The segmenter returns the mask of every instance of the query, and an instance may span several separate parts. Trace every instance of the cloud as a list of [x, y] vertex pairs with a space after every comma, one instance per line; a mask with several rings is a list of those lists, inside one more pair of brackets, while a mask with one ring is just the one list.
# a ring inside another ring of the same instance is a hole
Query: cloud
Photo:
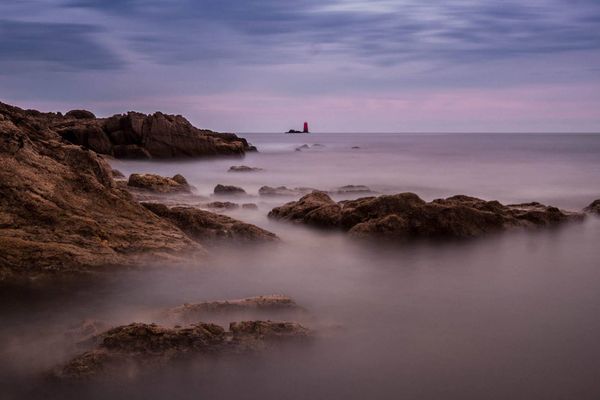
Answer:
[[45, 68], [51, 68], [77, 70], [96, 70], [113, 69], [122, 67], [123, 63], [116, 55], [96, 41], [95, 36], [103, 31], [100, 28], [83, 24], [35, 22], [28, 22], [8, 20], [0, 20], [0, 64], [19, 65], [32, 63], [43, 64]]

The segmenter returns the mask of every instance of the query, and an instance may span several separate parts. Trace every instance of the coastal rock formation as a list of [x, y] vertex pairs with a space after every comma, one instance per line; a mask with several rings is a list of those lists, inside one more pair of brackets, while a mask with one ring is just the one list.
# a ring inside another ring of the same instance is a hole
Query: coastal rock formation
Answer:
[[130, 372], [141, 371], [160, 366], [179, 359], [211, 354], [215, 355], [236, 354], [260, 351], [285, 342], [302, 342], [311, 337], [311, 331], [298, 323], [290, 322], [256, 321], [231, 322], [228, 332], [219, 325], [200, 322], [190, 326], [169, 328], [153, 324], [134, 323], [117, 327], [97, 336], [95, 340], [97, 344], [94, 348], [74, 358], [54, 373], [58, 379], [84, 379], [121, 372], [125, 368]]
[[599, 215], [600, 215], [600, 199], [596, 199], [598, 200], [595, 200], [589, 205], [585, 208], [584, 209], [585, 212], [594, 214]]
[[231, 241], [243, 243], [251, 243], [274, 242], [279, 240], [276, 235], [254, 225], [242, 222], [226, 216], [191, 207], [176, 207], [170, 208], [162, 204], [154, 203], [142, 203], [142, 205], [158, 216], [169, 220], [192, 238], [207, 244], [213, 244], [224, 239]]
[[502, 231], [514, 227], [531, 227], [556, 225], [563, 222], [583, 219], [583, 214], [563, 211], [556, 208], [535, 203], [503, 205], [496, 201], [487, 201], [462, 195], [426, 202], [413, 193], [405, 193], [375, 197], [369, 197], [336, 203], [324, 192], [313, 192], [298, 200], [273, 209], [269, 214], [271, 218], [296, 222], [323, 228], [338, 229], [348, 232], [351, 236], [403, 240], [413, 238], [463, 238], [474, 237], [489, 233]]
[[219, 195], [239, 195], [246, 194], [246, 191], [242, 188], [236, 186], [219, 184], [215, 186], [214, 190], [214, 194]]
[[256, 172], [263, 171], [263, 169], [261, 168], [245, 166], [246, 165], [243, 165], [239, 166], [231, 166], [228, 171], [229, 172]]
[[21, 109], [0, 103], [0, 279], [16, 278], [120, 265], [138, 265], [145, 260], [174, 260], [194, 252], [204, 253], [202, 248], [171, 223], [160, 218], [134, 201], [129, 193], [118, 188], [112, 176], [112, 169], [101, 156], [80, 146], [65, 144], [53, 128], [63, 117], [57, 114]]
[[192, 191], [191, 187], [183, 176], [178, 174], [171, 178], [161, 176], [153, 174], [131, 174], [126, 186], [158, 193], [191, 193]]
[[221, 155], [242, 155], [247, 151], [257, 150], [244, 139], [230, 133], [220, 133], [196, 128], [186, 119], [179, 115], [170, 115], [159, 112], [149, 115], [133, 112], [117, 115], [107, 118], [96, 118], [93, 113], [85, 110], [73, 110], [62, 116], [53, 113], [51, 118], [47, 118], [47, 128], [57, 133], [68, 142], [83, 146], [101, 154], [106, 154], [119, 158], [143, 159], [154, 158], [179, 158]]
[[234, 300], [225, 300], [204, 302], [192, 304], [186, 304], [164, 311], [160, 317], [179, 323], [189, 323], [195, 321], [206, 320], [212, 317], [228, 315], [252, 314], [254, 316], [261, 314], [269, 314], [304, 310], [294, 300], [287, 296], [281, 295], [266, 295]]
[[231, 202], [227, 202], [214, 201], [216, 202], [211, 202], [206, 204], [206, 207], [210, 208], [219, 209], [236, 209], [240, 207], [239, 204]]

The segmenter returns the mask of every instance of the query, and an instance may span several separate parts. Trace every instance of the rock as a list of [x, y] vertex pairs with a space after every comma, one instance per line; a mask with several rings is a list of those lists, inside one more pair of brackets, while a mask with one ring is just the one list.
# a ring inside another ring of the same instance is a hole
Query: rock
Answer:
[[0, 232], [0, 280], [13, 279], [32, 279], [42, 275], [52, 275], [146, 264], [150, 258], [154, 261], [183, 260], [191, 254], [204, 254], [204, 250], [170, 222], [163, 220], [133, 200], [130, 194], [118, 187], [112, 176], [112, 170], [105, 160], [96, 153], [76, 145], [66, 144], [52, 127], [64, 118], [56, 114], [27, 111], [0, 103], [0, 113], [6, 117], [0, 124]]
[[191, 193], [191, 188], [183, 176], [179, 175], [176, 175], [172, 178], [164, 177], [153, 174], [131, 174], [127, 183], [128, 188], [129, 187], [160, 193]]
[[297, 151], [301, 151], [305, 149], [309, 149], [310, 147], [306, 144], [304, 144], [300, 146], [295, 149]]
[[75, 109], [76, 110], [71, 110], [66, 113], [65, 117], [69, 118], [80, 119], [95, 119], [96, 117], [93, 113], [87, 110]]
[[394, 240], [402, 240], [414, 238], [467, 238], [500, 231], [515, 227], [530, 227], [553, 226], [564, 222], [583, 219], [582, 214], [564, 211], [537, 203], [518, 204], [505, 206], [496, 201], [487, 201], [462, 195], [426, 202], [413, 193], [364, 198], [336, 203], [325, 192], [314, 192], [298, 200], [273, 209], [269, 214], [270, 218], [293, 221], [323, 228], [344, 230], [354, 237], [379, 238]]
[[186, 304], [164, 311], [161, 316], [172, 322], [187, 323], [207, 320], [216, 317], [221, 317], [233, 314], [237, 316], [241, 314], [251, 314], [254, 318], [266, 314], [270, 314], [294, 311], [304, 311], [294, 300], [287, 296], [281, 295], [269, 295], [265, 296], [259, 296], [235, 300], [227, 300], [204, 302], [192, 304]]
[[336, 190], [338, 194], [345, 194], [364, 193], [372, 193], [371, 189], [369, 187], [362, 185], [347, 185], [340, 187]]
[[312, 192], [317, 189], [312, 188], [308, 188], [300, 187], [291, 189], [284, 186], [274, 187], [264, 186], [259, 189], [259, 195], [264, 196], [297, 196]]
[[255, 243], [274, 242], [280, 240], [276, 235], [254, 225], [245, 223], [226, 216], [209, 212], [191, 207], [176, 207], [170, 208], [162, 204], [154, 203], [142, 203], [142, 205], [160, 217], [169, 220], [192, 238], [206, 244], [214, 244], [225, 239], [236, 242], [250, 244]]
[[242, 188], [234, 186], [228, 185], [223, 185], [219, 184], [215, 186], [214, 190], [214, 194], [219, 195], [239, 195], [246, 194], [246, 191]]
[[120, 171], [116, 169], [112, 169], [112, 177], [116, 179], [124, 179], [126, 178], [124, 174]]
[[258, 206], [256, 204], [252, 203], [244, 203], [243, 205], [242, 203], [242, 208], [245, 209], [254, 210], [258, 210]]
[[596, 199], [598, 200], [595, 200], [589, 205], [585, 208], [584, 209], [585, 212], [595, 214], [600, 215], [600, 199]]
[[263, 169], [261, 168], [245, 166], [246, 165], [243, 165], [239, 166], [231, 166], [228, 171], [229, 172], [254, 172], [263, 171]]
[[360, 147], [358, 146], [352, 146], [351, 149], [360, 149]]
[[302, 133], [304, 132], [297, 130], [291, 129], [286, 132], [288, 134], [293, 134]]
[[210, 354], [215, 355], [238, 354], [261, 351], [286, 342], [306, 341], [312, 334], [310, 330], [297, 323], [291, 322], [256, 321], [231, 322], [228, 332], [219, 325], [201, 322], [187, 327], [168, 328], [153, 324], [134, 323], [114, 328], [98, 336], [96, 340], [98, 344], [90, 350], [77, 356], [55, 372], [54, 377], [63, 380], [79, 380], [102, 376], [122, 374], [126, 369], [129, 374], [162, 366], [181, 359]]
[[246, 140], [230, 133], [221, 133], [199, 129], [193, 126], [183, 117], [179, 115], [169, 115], [158, 112], [151, 115], [147, 115], [135, 112], [104, 118], [96, 118], [90, 111], [80, 110], [72, 110], [63, 117], [55, 114], [47, 128], [59, 133], [63, 138], [71, 143], [84, 146], [102, 154], [108, 154], [118, 158], [127, 158], [140, 159], [155, 158], [196, 157], [220, 155], [242, 155], [247, 151], [256, 151], [255, 146], [250, 146]]
[[223, 209], [235, 209], [239, 208], [239, 205], [235, 203], [229, 202], [224, 202], [216, 201], [214, 202], [208, 203], [207, 202], [206, 207], [210, 208]]

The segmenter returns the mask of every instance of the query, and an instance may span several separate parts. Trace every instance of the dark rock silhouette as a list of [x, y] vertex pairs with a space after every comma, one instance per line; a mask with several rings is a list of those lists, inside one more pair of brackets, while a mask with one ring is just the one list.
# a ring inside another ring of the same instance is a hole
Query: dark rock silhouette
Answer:
[[228, 171], [229, 172], [256, 172], [263, 171], [263, 169], [261, 168], [245, 166], [246, 165], [243, 165], [239, 166], [231, 166]]
[[217, 195], [241, 195], [246, 194], [246, 191], [242, 188], [236, 186], [219, 184], [215, 186], [214, 190], [214, 194]]
[[585, 212], [595, 214], [600, 215], [600, 199], [596, 199], [598, 200], [595, 200], [589, 205], [585, 208], [584, 209]]

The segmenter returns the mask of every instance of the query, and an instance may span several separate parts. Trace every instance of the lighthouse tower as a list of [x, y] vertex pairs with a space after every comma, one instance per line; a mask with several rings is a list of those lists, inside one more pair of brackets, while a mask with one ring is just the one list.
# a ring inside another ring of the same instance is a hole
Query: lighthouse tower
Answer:
[[309, 133], [308, 123], [306, 122], [304, 122], [303, 133]]

